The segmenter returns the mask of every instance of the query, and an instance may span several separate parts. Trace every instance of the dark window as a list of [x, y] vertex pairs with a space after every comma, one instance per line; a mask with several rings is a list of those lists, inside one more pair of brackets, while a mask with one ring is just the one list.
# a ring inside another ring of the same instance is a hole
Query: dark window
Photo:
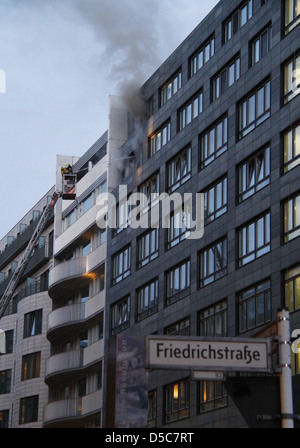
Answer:
[[175, 190], [191, 178], [191, 147], [189, 147], [183, 151], [171, 161], [167, 165], [168, 180], [168, 184], [169, 194]]
[[227, 179], [226, 177], [207, 189], [204, 193], [204, 209], [205, 225], [213, 221], [227, 212]]
[[241, 139], [247, 135], [266, 120], [270, 118], [271, 112], [270, 87], [270, 81], [266, 81], [264, 84], [259, 87], [256, 91], [249, 95], [246, 99], [242, 100], [239, 104], [239, 138]]
[[254, 328], [270, 321], [271, 319], [271, 285], [270, 281], [265, 281], [246, 290], [238, 294], [239, 314], [239, 332], [241, 333]]
[[165, 419], [166, 423], [168, 423], [189, 417], [190, 404], [189, 399], [189, 380], [183, 380], [165, 387]]
[[113, 272], [113, 276], [112, 281], [113, 285], [118, 283], [130, 275], [131, 263], [131, 246], [127, 247], [117, 254], [113, 256], [112, 261]]
[[38, 419], [38, 407], [39, 397], [37, 394], [36, 396], [32, 396], [20, 399], [20, 409], [19, 420], [19, 424], [24, 424], [32, 422], [36, 422]]
[[169, 305], [174, 302], [189, 294], [190, 290], [190, 259], [184, 262], [168, 271], [166, 275], [166, 298], [167, 296], [166, 304]]
[[232, 38], [234, 34], [236, 34], [238, 30], [242, 27], [252, 18], [253, 12], [253, 0], [248, 0], [242, 3], [238, 10], [237, 10], [224, 22], [223, 27], [223, 41], [226, 42]]
[[156, 279], [143, 286], [137, 290], [137, 321], [141, 320], [146, 317], [147, 317], [157, 311], [158, 307], [158, 279]]
[[201, 113], [203, 112], [203, 92], [202, 90], [198, 93], [183, 106], [178, 112], [178, 120], [179, 118], [178, 129], [179, 131], [183, 130], [187, 125]]
[[4, 411], [0, 411], [0, 429], [3, 428], [9, 428], [9, 410], [2, 410]]
[[298, 194], [284, 202], [284, 242], [290, 241], [300, 236], [300, 194]]
[[227, 117], [224, 117], [214, 125], [207, 131], [205, 131], [200, 137], [201, 166], [201, 170], [212, 162], [218, 157], [222, 154], [227, 151], [228, 133], [228, 121]]
[[207, 248], [200, 252], [199, 260], [200, 264], [200, 287], [203, 287], [217, 280], [227, 274], [227, 239], [225, 238], [220, 241]]
[[264, 255], [271, 251], [270, 219], [270, 214], [269, 212], [264, 215], [256, 219], [243, 227], [239, 231], [239, 266], [243, 266]]
[[203, 45], [200, 48], [190, 59], [190, 75], [191, 77], [195, 75], [204, 65], [207, 62], [214, 56], [215, 52], [215, 38], [213, 37]]
[[239, 203], [245, 200], [259, 191], [266, 186], [270, 184], [270, 173], [271, 169], [270, 160], [270, 146], [258, 152], [256, 155], [252, 156], [240, 165], [238, 170], [239, 178]]
[[40, 367], [41, 353], [39, 352], [38, 352], [22, 356], [22, 374], [21, 381], [39, 377], [40, 375]]
[[189, 318], [185, 318], [169, 326], [165, 329], [165, 335], [180, 336], [190, 336], [190, 320]]
[[9, 394], [11, 391], [11, 370], [2, 370], [4, 371], [0, 371], [0, 395], [7, 394]]
[[155, 427], [157, 423], [157, 391], [155, 390], [148, 393], [148, 428]]
[[181, 89], [182, 85], [182, 73], [183, 72], [179, 71], [165, 84], [161, 87], [160, 92], [160, 105], [162, 106], [168, 102], [172, 97], [172, 96], [176, 94], [179, 89]]
[[116, 334], [128, 327], [130, 324], [130, 296], [127, 296], [111, 306], [111, 331], [112, 335]]
[[213, 101], [220, 97], [226, 90], [230, 87], [240, 78], [241, 74], [241, 62], [240, 55], [233, 60], [232, 59], [227, 66], [223, 68], [221, 72], [216, 75], [212, 80], [212, 97]]
[[157, 228], [152, 229], [140, 237], [139, 237], [137, 241], [138, 249], [138, 269], [144, 266], [158, 257], [159, 236], [159, 232]]
[[6, 344], [6, 354], [12, 353], [13, 351], [14, 334], [14, 330], [10, 330], [5, 332]]
[[32, 312], [31, 312], [24, 315], [24, 330], [23, 337], [25, 338], [41, 334], [42, 332], [42, 310], [37, 310]]
[[158, 130], [150, 137], [149, 152], [149, 157], [151, 157], [157, 152], [171, 140], [171, 123], [169, 122], [163, 126]]
[[268, 27], [264, 29], [261, 33], [251, 40], [250, 44], [251, 60], [250, 58], [251, 66], [253, 66], [254, 65], [266, 55], [272, 48], [272, 26], [268, 24]]
[[207, 308], [199, 313], [199, 335], [202, 337], [227, 337], [227, 301], [223, 301], [219, 303]]

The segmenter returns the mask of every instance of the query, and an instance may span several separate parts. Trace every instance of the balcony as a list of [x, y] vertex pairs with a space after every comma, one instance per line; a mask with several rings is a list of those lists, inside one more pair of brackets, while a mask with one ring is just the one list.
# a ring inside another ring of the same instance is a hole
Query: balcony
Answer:
[[46, 369], [45, 382], [48, 384], [54, 383], [56, 384], [60, 382], [71, 381], [77, 377], [79, 373], [88, 373], [88, 371], [93, 369], [95, 364], [99, 363], [104, 356], [104, 340], [102, 339], [84, 348], [76, 350], [62, 353], [52, 356], [46, 360]]
[[64, 262], [54, 267], [49, 274], [49, 294], [52, 299], [56, 299], [63, 293], [70, 293], [77, 287], [85, 286], [91, 279], [95, 277], [95, 271], [100, 265], [104, 263], [106, 256], [106, 244], [102, 244], [87, 256], [78, 258]]
[[83, 397], [72, 398], [58, 401], [47, 404], [44, 408], [44, 427], [67, 427], [74, 423], [78, 424], [80, 422], [84, 423], [85, 419], [101, 411], [103, 398], [102, 390], [98, 390]]
[[82, 326], [84, 331], [84, 325], [90, 325], [93, 320], [99, 320], [99, 314], [104, 310], [105, 302], [105, 291], [102, 291], [91, 298], [84, 303], [75, 304], [56, 309], [56, 310], [49, 314], [48, 318], [47, 337], [50, 341], [54, 342], [55, 339], [60, 339], [67, 335], [65, 334], [71, 332], [78, 326]]

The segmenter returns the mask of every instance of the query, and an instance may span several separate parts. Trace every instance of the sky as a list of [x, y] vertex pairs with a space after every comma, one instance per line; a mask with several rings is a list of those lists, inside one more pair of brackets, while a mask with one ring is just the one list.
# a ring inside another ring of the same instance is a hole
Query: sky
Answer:
[[137, 79], [141, 86], [217, 4], [218, 0], [125, 0], [0, 0], [0, 75], [5, 73], [5, 94], [0, 80], [0, 185], [1, 189], [0, 204], [0, 240], [5, 237], [30, 209], [51, 189], [55, 182], [56, 154], [82, 156], [108, 128], [108, 107], [109, 95], [119, 95], [126, 82]]

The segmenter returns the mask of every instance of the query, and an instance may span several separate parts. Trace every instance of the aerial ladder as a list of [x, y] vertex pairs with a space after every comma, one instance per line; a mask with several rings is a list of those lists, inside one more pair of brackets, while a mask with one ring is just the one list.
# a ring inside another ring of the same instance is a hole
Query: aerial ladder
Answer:
[[11, 278], [0, 300], [0, 321], [3, 316], [5, 310], [13, 296], [16, 288], [25, 270], [36, 247], [47, 222], [51, 212], [54, 208], [59, 198], [72, 200], [76, 197], [75, 188], [77, 177], [75, 173], [74, 175], [71, 169], [62, 169], [62, 182], [63, 190], [54, 192], [50, 201], [45, 208], [33, 233], [20, 263], [13, 273]]

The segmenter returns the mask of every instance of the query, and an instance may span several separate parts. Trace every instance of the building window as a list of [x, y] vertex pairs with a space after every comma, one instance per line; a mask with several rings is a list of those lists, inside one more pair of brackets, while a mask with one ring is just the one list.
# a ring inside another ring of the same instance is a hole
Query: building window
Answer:
[[300, 164], [300, 125], [296, 125], [298, 126], [293, 126], [291, 130], [286, 131], [283, 136], [284, 156], [284, 173], [288, 172]]
[[117, 235], [127, 228], [128, 228], [129, 222], [129, 215], [130, 211], [128, 199], [118, 203], [116, 206], [116, 227], [117, 228], [113, 229], [112, 235], [113, 233], [113, 237]]
[[240, 56], [236, 57], [212, 79], [212, 100], [214, 101], [218, 98], [230, 87], [240, 78], [241, 74], [241, 63]]
[[215, 38], [211, 37], [205, 44], [200, 47], [197, 51], [190, 59], [190, 75], [191, 77], [195, 75], [204, 65], [206, 63], [214, 56], [215, 52]]
[[37, 310], [32, 312], [31, 312], [24, 315], [24, 328], [23, 337], [25, 338], [41, 334], [42, 332], [42, 310]]
[[272, 26], [270, 25], [266, 28], [257, 36], [250, 42], [251, 60], [251, 66], [253, 66], [263, 58], [272, 48]]
[[21, 381], [39, 377], [40, 375], [40, 367], [41, 353], [39, 352], [38, 352], [22, 356], [22, 374]]
[[179, 120], [179, 124], [178, 129], [180, 131], [184, 129], [187, 125], [201, 113], [203, 112], [203, 92], [202, 90], [198, 93], [181, 108], [178, 113]]
[[270, 117], [271, 113], [270, 88], [270, 81], [266, 81], [263, 85], [256, 89], [257, 90], [239, 103], [239, 138], [241, 139], [247, 135], [266, 120]]
[[159, 237], [159, 232], [157, 228], [154, 228], [149, 231], [140, 237], [139, 237], [137, 241], [138, 253], [138, 261], [137, 265], [138, 269], [144, 266], [158, 257]]
[[169, 122], [153, 134], [150, 138], [149, 157], [151, 157], [155, 154], [164, 146], [171, 140], [171, 123]]
[[219, 279], [227, 274], [227, 239], [225, 238], [220, 241], [214, 244], [208, 248], [203, 250], [200, 254], [199, 258], [200, 264], [200, 287], [203, 287]]
[[201, 158], [201, 170], [212, 162], [218, 157], [222, 154], [227, 151], [228, 133], [228, 121], [227, 116], [220, 120], [207, 131], [206, 131], [200, 136]]
[[131, 248], [132, 247], [128, 246], [120, 252], [118, 254], [114, 255], [112, 260], [113, 274], [112, 282], [113, 284], [114, 285], [118, 283], [130, 275], [131, 267]]
[[300, 22], [300, 4], [299, 0], [285, 0], [285, 35], [286, 35], [294, 29]]
[[24, 424], [28, 423], [35, 422], [38, 420], [38, 407], [39, 397], [37, 394], [36, 396], [32, 396], [20, 399], [20, 403], [19, 424]]
[[113, 304], [111, 308], [111, 334], [113, 335], [118, 333], [129, 327], [130, 323], [130, 295]]
[[139, 193], [143, 194], [147, 199], [146, 203], [144, 198], [142, 198], [142, 204], [140, 204], [140, 206], [143, 211], [147, 211], [151, 209], [158, 201], [159, 193], [160, 189], [159, 188], [159, 173], [155, 173], [154, 175], [145, 182], [144, 183], [140, 185], [138, 189]]
[[4, 411], [0, 411], [0, 429], [3, 428], [9, 428], [9, 410], [2, 410]]
[[284, 280], [285, 290], [285, 299], [286, 305], [291, 313], [292, 312], [300, 309], [300, 265], [290, 269], [285, 272]]
[[10, 331], [6, 331], [5, 334], [6, 354], [9, 354], [13, 352], [13, 348], [14, 334], [14, 330], [8, 330]]
[[82, 206], [83, 214], [84, 214], [89, 210], [92, 208], [93, 204], [93, 196], [92, 194], [90, 195], [82, 202]]
[[228, 395], [225, 386], [224, 382], [212, 381], [201, 381], [199, 386], [200, 390], [200, 413], [204, 413], [219, 409], [227, 406], [228, 402]]
[[170, 214], [170, 226], [167, 232], [167, 248], [169, 249], [180, 243], [182, 241], [186, 239], [190, 234], [190, 232], [186, 230], [190, 228], [190, 215], [186, 215], [183, 209], [178, 210], [180, 211], [175, 211]]
[[250, 330], [268, 322], [271, 320], [271, 281], [265, 281], [246, 290], [238, 294], [239, 318], [239, 332], [241, 333]]
[[82, 247], [82, 256], [88, 256], [91, 252], [91, 248], [92, 248], [91, 244], [91, 240], [88, 240]]
[[242, 202], [262, 189], [266, 186], [270, 184], [270, 173], [271, 169], [270, 162], [270, 147], [267, 147], [256, 154], [240, 165], [238, 170], [239, 180], [239, 202]]
[[181, 70], [175, 74], [160, 90], [160, 105], [162, 106], [168, 102], [172, 97], [172, 96], [176, 94], [178, 90], [182, 87], [182, 74]]
[[204, 192], [204, 207], [205, 225], [213, 221], [227, 212], [227, 179], [225, 176], [222, 180], [215, 184]]
[[191, 178], [191, 147], [189, 147], [183, 151], [171, 161], [167, 163], [168, 181], [168, 186], [169, 194], [175, 190]]
[[300, 194], [298, 194], [284, 203], [284, 243], [288, 242], [300, 236]]
[[294, 98], [300, 93], [300, 54], [298, 53], [284, 65], [284, 104], [286, 104]]
[[229, 41], [238, 31], [241, 28], [252, 18], [253, 12], [253, 0], [247, 0], [247, 1], [242, 3], [242, 4], [225, 22], [223, 26], [223, 36], [224, 42]]
[[190, 259], [173, 268], [166, 273], [166, 305], [169, 305], [174, 302], [189, 294], [190, 290]]
[[185, 318], [169, 326], [165, 329], [165, 335], [171, 336], [190, 336], [190, 318]]
[[[300, 345], [299, 343], [296, 347], [297, 349], [297, 353], [291, 350], [291, 359], [292, 375], [300, 375]], [[1, 424], [0, 426], [1, 428]]]
[[0, 395], [7, 394], [9, 394], [11, 391], [11, 370], [2, 370], [4, 371], [0, 371]]
[[158, 311], [158, 288], [159, 286], [158, 279], [156, 279], [143, 286], [137, 290], [137, 320], [139, 321], [145, 318], [154, 313]]
[[271, 249], [270, 224], [270, 213], [266, 213], [265, 215], [253, 221], [245, 226], [239, 230], [239, 267], [243, 266], [268, 253]]
[[189, 380], [183, 380], [168, 386], [165, 389], [165, 419], [166, 423], [168, 423], [189, 417], [189, 410], [190, 406], [189, 397]]
[[148, 393], [148, 427], [151, 428], [156, 427], [157, 421], [157, 391], [155, 390]]
[[223, 301], [206, 309], [200, 312], [199, 317], [199, 335], [202, 337], [227, 337], [227, 301]]
[[76, 209], [74, 209], [65, 219], [66, 224], [66, 228], [68, 228], [75, 223], [76, 219]]

